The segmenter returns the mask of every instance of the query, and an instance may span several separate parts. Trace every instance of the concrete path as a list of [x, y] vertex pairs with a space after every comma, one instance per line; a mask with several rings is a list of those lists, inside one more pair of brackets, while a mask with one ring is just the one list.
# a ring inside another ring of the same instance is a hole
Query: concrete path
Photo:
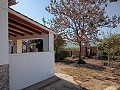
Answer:
[[56, 73], [55, 75], [57, 76], [52, 77], [47, 80], [44, 81], [31, 86], [24, 89], [22, 90], [84, 90], [82, 89], [78, 86], [78, 85], [74, 80], [72, 76], [66, 75], [67, 74]]
[[50, 85], [48, 85], [48, 86], [38, 90], [82, 90], [74, 80], [73, 77], [65, 74], [56, 73], [56, 76], [60, 78], [60, 80]]

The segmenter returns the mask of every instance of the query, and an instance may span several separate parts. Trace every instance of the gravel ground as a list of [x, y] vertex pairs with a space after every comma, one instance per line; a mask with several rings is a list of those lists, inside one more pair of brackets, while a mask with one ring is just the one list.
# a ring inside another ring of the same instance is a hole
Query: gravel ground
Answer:
[[[87, 64], [83, 65], [79, 65], [75, 62], [76, 63], [69, 63], [69, 61], [67, 62], [57, 62], [55, 65], [55, 70], [58, 74], [59, 73], [67, 74], [73, 77], [76, 82], [77, 82], [79, 86], [86, 88], [86, 90], [104, 90], [110, 87], [110, 88], [113, 87], [111, 88], [116, 88], [120, 87], [120, 61], [116, 61], [112, 62], [112, 65], [108, 67], [109, 66], [104, 66], [102, 65], [103, 61], [98, 60], [94, 59], [86, 59]], [[116, 90], [120, 90], [120, 89], [116, 89]]]

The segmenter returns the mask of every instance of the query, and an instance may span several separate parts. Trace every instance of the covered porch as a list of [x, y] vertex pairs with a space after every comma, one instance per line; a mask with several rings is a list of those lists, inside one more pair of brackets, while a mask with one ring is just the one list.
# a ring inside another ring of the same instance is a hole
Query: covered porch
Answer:
[[53, 36], [53, 32], [43, 26], [38, 23], [19, 13], [11, 9], [9, 9], [9, 16], [8, 23], [9, 35], [8, 33], [9, 37], [9, 40], [12, 41], [13, 41], [13, 53], [22, 53], [22, 40], [38, 39], [42, 39], [43, 41], [43, 52], [54, 51], [53, 48], [54, 50], [53, 45], [53, 41], [55, 40], [52, 40]]
[[[1, 41], [0, 47], [1, 51], [0, 52], [0, 79], [1, 77], [0, 84], [0, 90], [19, 90], [34, 84], [44, 80], [53, 76], [54, 76], [54, 32], [43, 26], [37, 22], [31, 19], [26, 16], [22, 15], [21, 13], [17, 12], [12, 9], [8, 8], [8, 0], [1, 0], [0, 5], [0, 43]], [[26, 52], [23, 53], [23, 40], [35, 40], [33, 39], [38, 39], [42, 40], [42, 51]], [[13, 43], [10, 45], [9, 41]]]

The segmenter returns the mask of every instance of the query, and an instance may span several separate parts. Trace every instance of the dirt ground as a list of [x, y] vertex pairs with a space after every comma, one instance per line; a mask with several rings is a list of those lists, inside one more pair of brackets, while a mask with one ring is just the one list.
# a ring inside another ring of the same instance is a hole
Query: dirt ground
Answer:
[[[112, 65], [110, 66], [103, 66], [103, 61], [95, 59], [86, 59], [84, 60], [88, 63], [84, 65], [78, 65], [77, 62], [72, 63], [66, 62], [56, 62], [55, 67], [55, 72], [60, 73], [67, 74], [73, 76], [74, 80], [78, 83], [80, 87], [86, 88], [86, 90], [106, 90], [104, 89], [108, 90], [106, 88], [112, 87], [116, 87], [116, 88], [120, 87], [120, 60], [112, 62]], [[116, 89], [119, 90], [120, 90], [120, 89]]]

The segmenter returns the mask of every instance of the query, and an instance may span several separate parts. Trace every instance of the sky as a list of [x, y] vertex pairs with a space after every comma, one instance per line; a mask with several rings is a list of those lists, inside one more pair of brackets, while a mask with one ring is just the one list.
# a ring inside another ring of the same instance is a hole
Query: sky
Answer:
[[[42, 19], [44, 16], [45, 20], [49, 20], [48, 19], [52, 18], [52, 15], [48, 13], [45, 9], [45, 7], [49, 5], [50, 0], [15, 0], [19, 2], [18, 4], [11, 7], [12, 8], [17, 11], [23, 14], [36, 21], [42, 24], [43, 24]], [[117, 16], [119, 15], [120, 17], [120, 0], [116, 3], [117, 2], [111, 3], [109, 4], [106, 11], [106, 14], [110, 16], [111, 18], [111, 16], [116, 14]], [[113, 29], [112, 31], [116, 33], [120, 33], [120, 23], [117, 28]], [[105, 33], [108, 28], [100, 28], [101, 31], [105, 31]]]

